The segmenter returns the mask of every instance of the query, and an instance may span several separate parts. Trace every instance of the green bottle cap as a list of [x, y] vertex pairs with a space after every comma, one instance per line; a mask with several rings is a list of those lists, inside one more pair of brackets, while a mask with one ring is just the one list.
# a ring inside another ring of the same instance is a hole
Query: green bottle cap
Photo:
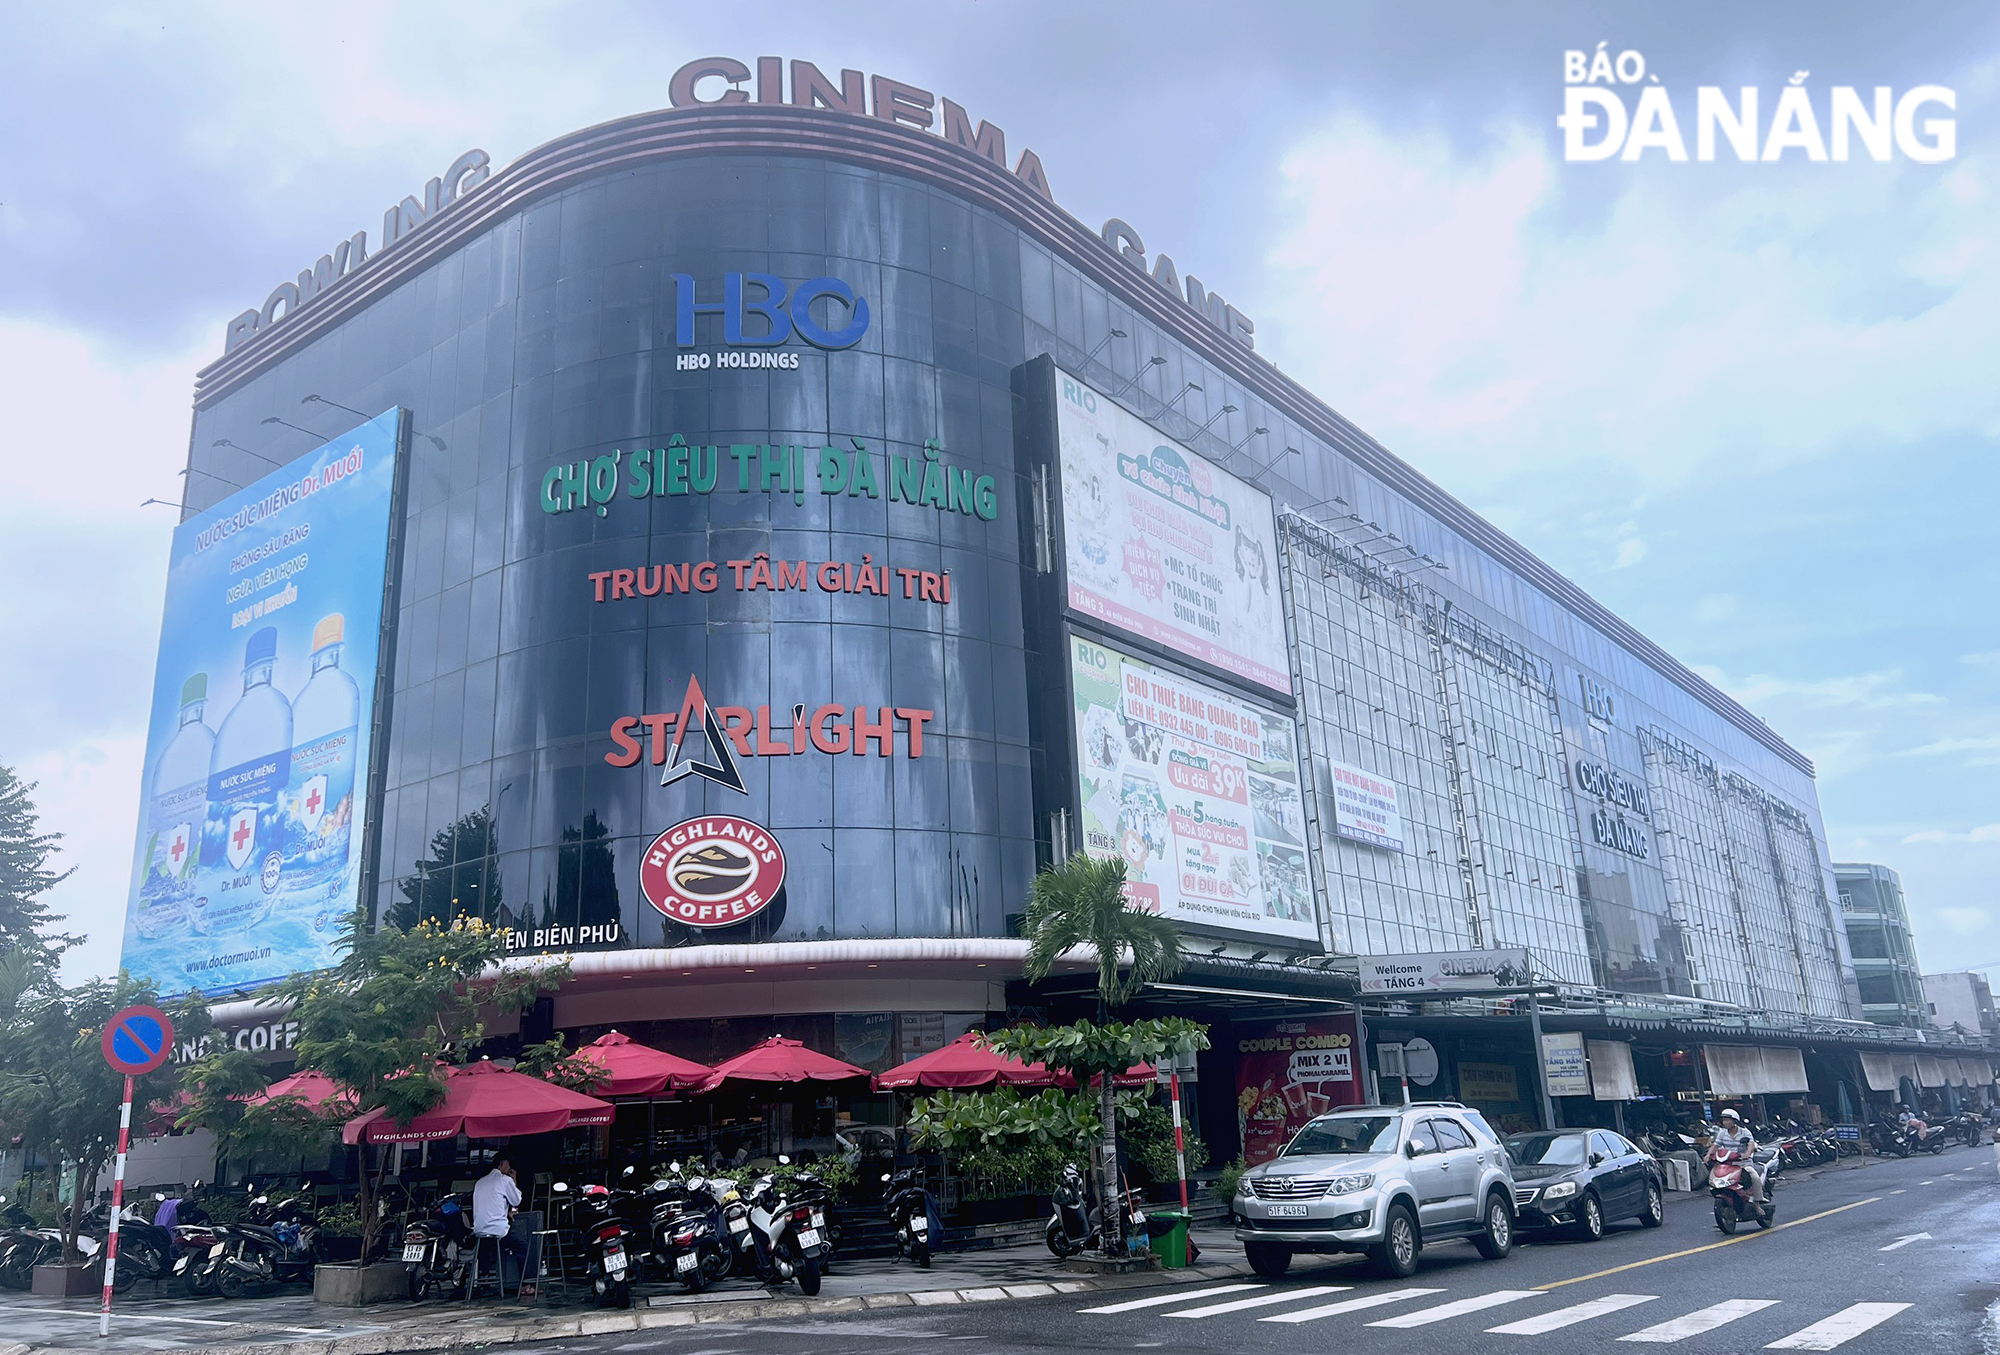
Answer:
[[206, 673], [198, 673], [189, 677], [182, 688], [180, 704], [185, 706], [194, 702], [204, 701], [206, 697], [207, 677]]

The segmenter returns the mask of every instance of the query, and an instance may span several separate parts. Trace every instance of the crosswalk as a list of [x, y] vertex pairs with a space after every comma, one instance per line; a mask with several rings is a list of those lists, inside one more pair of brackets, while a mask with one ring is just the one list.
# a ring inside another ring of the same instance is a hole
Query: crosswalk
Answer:
[[[1556, 1295], [1544, 1290], [1493, 1290], [1453, 1298], [1437, 1287], [1407, 1287], [1352, 1294], [1352, 1286], [1331, 1284], [1287, 1286], [1243, 1282], [1211, 1285], [1080, 1309], [1078, 1314], [1096, 1316], [1133, 1314], [1187, 1321], [1234, 1317], [1266, 1323], [1298, 1325], [1357, 1315], [1364, 1326], [1387, 1329], [1416, 1329], [1463, 1321], [1489, 1335], [1534, 1336], [1612, 1319], [1621, 1313], [1662, 1302], [1660, 1295], [1617, 1293], [1549, 1308]], [[1781, 1306], [1776, 1299], [1736, 1298], [1717, 1302], [1618, 1335], [1602, 1326], [1596, 1330], [1621, 1342], [1668, 1345], [1690, 1340]], [[1764, 1350], [1831, 1352], [1912, 1307], [1907, 1303], [1856, 1302], [1766, 1344]], [[1516, 1307], [1541, 1309], [1487, 1327], [1480, 1315], [1505, 1316], [1492, 1310]], [[1327, 1303], [1312, 1300], [1346, 1294]]]

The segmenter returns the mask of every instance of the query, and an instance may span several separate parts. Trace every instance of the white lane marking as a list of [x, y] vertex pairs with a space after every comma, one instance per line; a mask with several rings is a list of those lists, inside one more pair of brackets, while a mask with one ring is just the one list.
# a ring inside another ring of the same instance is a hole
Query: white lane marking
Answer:
[[1179, 1303], [1192, 1299], [1259, 1289], [1266, 1287], [1258, 1284], [1227, 1284], [1195, 1290], [1186, 1291], [1079, 1310], [1083, 1314], [1114, 1314]]
[[1707, 1332], [1777, 1304], [1777, 1300], [1731, 1299], [1618, 1338], [1625, 1342], [1673, 1343]]
[[1931, 1235], [1926, 1232], [1921, 1232], [1917, 1234], [1903, 1236], [1894, 1242], [1878, 1249], [1879, 1251], [1886, 1252], [1897, 1250], [1917, 1240], [1931, 1240]]
[[1383, 1306], [1413, 1298], [1426, 1296], [1446, 1291], [1436, 1288], [1408, 1288], [1369, 1294], [1360, 1297], [1297, 1311], [1260, 1318], [1262, 1322], [1297, 1324], [1354, 1311]]
[[1927, 1186], [1935, 1183], [1935, 1180], [1925, 1180], [1920, 1182], [1920, 1186]]
[[1659, 1296], [1622, 1294], [1613, 1294], [1558, 1310], [1487, 1329], [1489, 1333], [1504, 1334], [1538, 1335], [1655, 1300]]
[[[176, 1317], [167, 1315], [121, 1310], [118, 1315], [120, 1321], [141, 1321], [170, 1322], [221, 1327], [244, 1325], [233, 1321]], [[14, 1306], [0, 1306], [0, 1312], [11, 1312], [32, 1314], [45, 1317], [76, 1317], [95, 1322], [99, 1315], [96, 1311], [69, 1310], [52, 1308], [38, 1308]]]
[[1821, 1321], [1767, 1345], [1765, 1349], [1831, 1351], [1857, 1336], [1870, 1330], [1913, 1305], [1909, 1303], [1857, 1303]]
[[1165, 1317], [1189, 1319], [1201, 1318], [1279, 1304], [1326, 1294], [1346, 1291], [1351, 1286], [1329, 1285], [1282, 1290], [1195, 1308], [1166, 1313]]
[[1892, 1195], [1897, 1194], [1906, 1193], [1906, 1190], [1902, 1188], [1897, 1188], [1889, 1191], [1888, 1193]]
[[1391, 1328], [1411, 1328], [1426, 1325], [1524, 1299], [1544, 1296], [1542, 1291], [1520, 1291], [1500, 1290], [1373, 1322], [1369, 1326]]

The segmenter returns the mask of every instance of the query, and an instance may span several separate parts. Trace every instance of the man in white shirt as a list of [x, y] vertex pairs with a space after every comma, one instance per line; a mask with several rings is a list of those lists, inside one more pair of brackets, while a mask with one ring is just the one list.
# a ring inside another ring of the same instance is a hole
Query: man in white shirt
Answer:
[[501, 1239], [503, 1289], [507, 1258], [514, 1258], [516, 1273], [524, 1273], [530, 1250], [528, 1220], [517, 1214], [522, 1198], [511, 1162], [506, 1156], [496, 1157], [491, 1171], [476, 1183], [473, 1193], [473, 1232], [476, 1237]]

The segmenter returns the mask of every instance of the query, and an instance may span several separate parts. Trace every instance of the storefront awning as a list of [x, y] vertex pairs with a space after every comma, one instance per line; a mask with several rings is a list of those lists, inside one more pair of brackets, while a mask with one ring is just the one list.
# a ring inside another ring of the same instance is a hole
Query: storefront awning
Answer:
[[1712, 1094], [1726, 1098], [1765, 1093], [1802, 1092], [1808, 1090], [1801, 1052], [1796, 1049], [1735, 1045], [1703, 1045], [1703, 1055]]
[[1920, 1055], [1916, 1057], [1917, 1073], [1917, 1080], [1920, 1087], [1927, 1089], [1943, 1088], [1949, 1081], [1941, 1059], [1927, 1055]]
[[1883, 1053], [1862, 1052], [1859, 1056], [1865, 1081], [1871, 1091], [1893, 1093], [1898, 1090], [1899, 1082], [1893, 1056]]
[[1599, 1101], [1634, 1101], [1638, 1095], [1631, 1046], [1623, 1041], [1607, 1041], [1587, 1040], [1586, 1048], [1593, 1098]]

